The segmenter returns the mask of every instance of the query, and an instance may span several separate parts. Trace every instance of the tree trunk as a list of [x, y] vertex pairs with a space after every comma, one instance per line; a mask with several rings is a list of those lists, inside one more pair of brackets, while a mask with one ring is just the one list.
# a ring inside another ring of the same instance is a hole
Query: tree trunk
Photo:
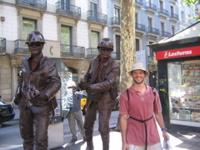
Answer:
[[122, 91], [129, 87], [132, 83], [132, 80], [128, 72], [131, 68], [134, 61], [135, 63], [135, 0], [121, 0], [121, 42], [121, 48], [120, 54], [121, 52], [120, 65], [120, 91]]

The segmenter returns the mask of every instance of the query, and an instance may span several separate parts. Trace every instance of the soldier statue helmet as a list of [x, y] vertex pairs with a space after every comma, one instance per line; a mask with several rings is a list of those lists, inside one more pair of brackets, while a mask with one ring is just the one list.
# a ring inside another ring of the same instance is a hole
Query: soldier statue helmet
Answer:
[[40, 43], [44, 44], [45, 42], [44, 36], [38, 31], [34, 31], [30, 33], [27, 38], [26, 43], [26, 44], [30, 45], [28, 44], [35, 43]]
[[108, 38], [103, 38], [99, 43], [97, 47], [99, 49], [107, 49], [111, 51], [113, 51], [113, 42]]

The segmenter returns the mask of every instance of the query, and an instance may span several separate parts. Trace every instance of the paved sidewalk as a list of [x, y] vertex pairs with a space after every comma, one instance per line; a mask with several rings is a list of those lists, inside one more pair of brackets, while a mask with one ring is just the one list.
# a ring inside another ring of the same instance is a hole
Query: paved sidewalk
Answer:
[[[171, 150], [200, 150], [200, 127], [198, 128], [189, 127], [174, 125], [173, 124], [169, 130], [170, 138], [170, 142], [172, 146]], [[71, 145], [68, 143], [71, 137], [70, 133], [69, 132], [68, 126], [66, 121], [64, 121], [64, 124], [65, 128], [64, 133], [65, 137], [64, 138], [65, 144], [62, 146], [58, 148], [53, 149], [56, 150], [85, 150], [86, 146], [86, 143], [82, 142], [82, 140], [77, 141], [75, 144]], [[114, 131], [110, 132], [110, 150], [121, 150], [121, 134], [118, 132], [112, 132]], [[102, 150], [102, 147], [101, 138], [98, 131], [97, 130], [97, 124], [96, 122], [95, 126], [96, 129], [93, 137], [95, 150]], [[114, 112], [111, 114], [115, 116], [113, 118], [110, 122], [110, 127], [112, 127], [116, 124], [118, 112]], [[16, 109], [16, 115], [15, 119], [18, 119], [19, 115], [18, 109]], [[161, 135], [161, 130], [160, 133]]]
[[174, 149], [175, 150], [200, 150], [200, 128], [190, 127], [175, 125], [173, 125], [169, 131], [171, 139], [171, 144], [175, 146]]
[[[200, 150], [200, 129], [198, 128], [185, 127], [181, 126], [177, 126], [173, 125], [169, 131], [170, 139], [170, 143], [171, 147], [170, 150]], [[112, 131], [110, 133], [110, 150], [121, 150], [121, 136], [120, 132], [116, 132]], [[85, 150], [86, 146], [86, 142], [85, 144], [81, 139], [74, 144], [71, 144], [71, 145], [67, 143], [63, 145], [64, 146], [53, 150]], [[93, 137], [94, 145], [94, 150], [102, 150], [102, 144], [100, 135], [99, 135], [97, 131], [96, 133]], [[161, 135], [161, 131], [159, 131], [160, 133]]]

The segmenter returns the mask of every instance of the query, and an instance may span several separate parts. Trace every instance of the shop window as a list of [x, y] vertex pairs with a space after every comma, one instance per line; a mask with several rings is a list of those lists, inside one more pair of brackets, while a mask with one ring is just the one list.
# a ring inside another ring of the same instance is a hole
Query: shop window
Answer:
[[26, 39], [28, 34], [31, 32], [36, 30], [37, 28], [37, 21], [32, 19], [27, 18], [23, 18], [22, 21], [22, 30], [21, 34], [23, 34], [21, 36], [24, 41]]
[[200, 60], [194, 60], [192, 61], [172, 62], [168, 63], [168, 86], [170, 106], [171, 117], [169, 117], [173, 120], [189, 121], [196, 122], [200, 122], [200, 70]]

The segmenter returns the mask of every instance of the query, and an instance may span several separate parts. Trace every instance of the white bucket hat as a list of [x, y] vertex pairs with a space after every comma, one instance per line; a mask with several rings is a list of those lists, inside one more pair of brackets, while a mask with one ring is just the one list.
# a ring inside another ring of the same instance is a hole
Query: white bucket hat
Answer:
[[133, 65], [130, 71], [129, 70], [129, 75], [132, 71], [139, 70], [143, 70], [147, 76], [148, 72], [147, 70], [144, 66], [143, 63], [139, 62], [138, 62], [134, 64]]

